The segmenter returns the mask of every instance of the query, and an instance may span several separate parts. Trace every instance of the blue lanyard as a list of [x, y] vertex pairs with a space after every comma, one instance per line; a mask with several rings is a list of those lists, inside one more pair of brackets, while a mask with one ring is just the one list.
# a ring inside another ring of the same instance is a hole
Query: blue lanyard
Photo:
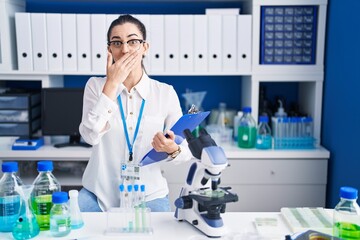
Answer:
[[139, 116], [137, 122], [136, 128], [135, 130], [133, 140], [131, 145], [130, 141], [129, 136], [127, 129], [127, 126], [124, 112], [121, 99], [121, 98], [120, 94], [117, 99], [118, 99], [121, 116], [123, 124], [124, 131], [128, 147], [129, 153], [129, 161], [132, 161], [133, 159], [133, 148], [138, 132], [142, 116], [145, 102], [144, 98], [142, 101], [142, 103], [140, 109]]

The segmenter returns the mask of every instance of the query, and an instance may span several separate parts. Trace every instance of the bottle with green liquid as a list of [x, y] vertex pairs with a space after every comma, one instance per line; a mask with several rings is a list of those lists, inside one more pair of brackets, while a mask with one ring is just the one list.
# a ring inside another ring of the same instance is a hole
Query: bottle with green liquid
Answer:
[[33, 212], [35, 215], [39, 226], [41, 231], [48, 230], [50, 229], [50, 211], [53, 205], [52, 200], [52, 193], [61, 191], [61, 187], [60, 184], [53, 174], [53, 161], [39, 161], [37, 165], [37, 169], [39, 173], [33, 183], [34, 188], [31, 194], [31, 204]]
[[239, 122], [238, 133], [238, 147], [243, 148], [254, 148], [256, 143], [256, 133], [257, 135], [256, 123], [254, 119], [251, 115], [251, 107], [244, 107], [243, 110], [243, 115], [240, 120]]
[[336, 206], [334, 210], [334, 214], [333, 219], [334, 219], [333, 228], [333, 235], [342, 239], [347, 240], [360, 239], [360, 210], [359, 206], [356, 201], [358, 196], [358, 190], [354, 188], [350, 187], [340, 187], [340, 202]]

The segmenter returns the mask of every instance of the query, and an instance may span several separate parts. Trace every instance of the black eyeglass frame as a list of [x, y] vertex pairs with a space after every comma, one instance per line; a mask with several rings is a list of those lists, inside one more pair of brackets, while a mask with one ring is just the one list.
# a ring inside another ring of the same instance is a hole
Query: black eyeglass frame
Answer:
[[116, 40], [110, 41], [107, 43], [109, 47], [112, 43], [116, 42], [120, 43], [119, 47], [123, 46], [125, 44], [129, 45], [129, 42], [134, 41], [139, 41], [140, 44], [146, 43], [146, 41], [141, 39], [131, 39], [125, 42], [119, 41], [121, 40]]

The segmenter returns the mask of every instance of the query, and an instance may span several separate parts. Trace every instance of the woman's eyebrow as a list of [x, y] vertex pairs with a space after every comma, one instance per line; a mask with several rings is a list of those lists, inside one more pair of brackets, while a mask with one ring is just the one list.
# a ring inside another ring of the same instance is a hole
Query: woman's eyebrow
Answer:
[[[113, 36], [112, 35], [111, 40], [114, 39], [121, 39], [121, 37], [119, 36]], [[138, 35], [134, 33], [130, 34], [126, 37], [128, 37], [137, 36], [138, 38]]]

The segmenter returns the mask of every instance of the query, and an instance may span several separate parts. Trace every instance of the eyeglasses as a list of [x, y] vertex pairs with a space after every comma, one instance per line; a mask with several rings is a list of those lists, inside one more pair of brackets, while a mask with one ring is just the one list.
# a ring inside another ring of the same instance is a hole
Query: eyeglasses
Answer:
[[139, 47], [142, 43], [145, 43], [145, 40], [137, 39], [132, 39], [125, 42], [124, 42], [116, 40], [108, 42], [109, 47], [111, 45], [115, 47], [116, 48], [120, 48], [125, 44], [127, 44], [129, 48], [135, 48]]

